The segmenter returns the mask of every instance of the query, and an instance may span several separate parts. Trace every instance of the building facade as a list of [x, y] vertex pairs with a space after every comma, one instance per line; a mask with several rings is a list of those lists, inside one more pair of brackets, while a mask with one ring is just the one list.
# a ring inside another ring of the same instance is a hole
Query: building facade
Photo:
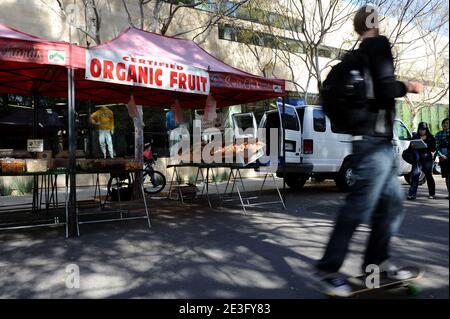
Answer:
[[[250, 0], [241, 5], [240, 1], [210, 0], [193, 7], [199, 1], [189, 0], [151, 1], [143, 6], [139, 0], [1, 0], [0, 5], [0, 23], [34, 35], [52, 40], [69, 41], [80, 45], [91, 46], [114, 38], [131, 25], [170, 36], [175, 36], [192, 39], [213, 55], [231, 65], [254, 74], [285, 79], [290, 96], [311, 103], [317, 102], [319, 84], [334, 63], [338, 62], [340, 56], [355, 46], [357, 37], [353, 30], [351, 15], [355, 7], [344, 1], [339, 1], [332, 15], [321, 16], [317, 15], [317, 2], [313, 0], [302, 1], [282, 0], [278, 1]], [[397, 72], [402, 79], [428, 77], [425, 95], [411, 96], [409, 100], [398, 100], [398, 116], [412, 128], [411, 105], [430, 104], [416, 115], [415, 121], [425, 120], [432, 123], [433, 132], [437, 129], [438, 123], [448, 112], [448, 36], [442, 34], [435, 38], [432, 34], [417, 38], [417, 33], [423, 32], [414, 28], [399, 35], [393, 48], [397, 55]], [[382, 21], [380, 28], [388, 35], [396, 28], [397, 21], [387, 18]], [[265, 109], [273, 107], [274, 103], [259, 103], [257, 108], [247, 107], [260, 113]], [[325, 23], [317, 28], [317, 20], [325, 18]], [[437, 68], [443, 72], [426, 74], [426, 72]], [[304, 13], [298, 8], [301, 2], [303, 6]], [[330, 26], [330, 30], [323, 30]]]

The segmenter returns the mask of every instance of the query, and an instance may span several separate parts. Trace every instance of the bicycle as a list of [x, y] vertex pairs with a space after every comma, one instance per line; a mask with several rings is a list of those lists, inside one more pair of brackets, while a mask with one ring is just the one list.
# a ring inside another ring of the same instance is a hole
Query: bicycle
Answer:
[[166, 179], [164, 175], [160, 172], [154, 169], [155, 160], [154, 158], [151, 160], [144, 160], [143, 180], [143, 184], [144, 192], [148, 194], [156, 194], [162, 191], [166, 184]]
[[[132, 179], [129, 173], [119, 173], [115, 174], [111, 174], [107, 186], [108, 193], [112, 200], [116, 200], [120, 197], [122, 201], [126, 200], [130, 200], [131, 195], [132, 183]], [[166, 178], [162, 173], [158, 171], [153, 168], [155, 163], [152, 159], [152, 161], [147, 161], [144, 163], [143, 176], [143, 188], [145, 193], [150, 194], [156, 194], [161, 192], [165, 188], [166, 182]]]

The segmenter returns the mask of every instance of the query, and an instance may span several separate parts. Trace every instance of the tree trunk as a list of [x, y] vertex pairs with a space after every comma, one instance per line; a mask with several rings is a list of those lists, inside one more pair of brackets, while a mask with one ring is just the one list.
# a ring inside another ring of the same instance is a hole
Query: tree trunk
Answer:
[[96, 44], [100, 44], [101, 40], [99, 32], [100, 28], [100, 19], [96, 5], [95, 0], [84, 0], [86, 16], [86, 24], [87, 32], [95, 39], [96, 43]]
[[417, 112], [413, 109], [412, 108], [410, 114], [411, 128], [412, 132], [415, 132], [417, 128], [416, 120]]
[[[143, 167], [143, 157], [144, 137], [142, 119], [134, 118], [135, 136], [135, 160], [140, 163], [139, 167]], [[135, 182], [133, 186], [133, 190], [134, 198], [137, 199], [142, 198], [142, 190], [143, 176], [142, 172], [137, 172], [139, 173], [135, 173]]]
[[139, 4], [140, 14], [140, 27], [143, 31], [144, 27], [144, 18], [145, 20], [144, 14], [144, 10], [143, 6], [144, 6], [143, 0], [140, 0]]
[[158, 0], [157, 0], [154, 7], [152, 14], [152, 20], [150, 26], [150, 30], [151, 32], [155, 32], [157, 31], [160, 13], [162, 6], [162, 1]]

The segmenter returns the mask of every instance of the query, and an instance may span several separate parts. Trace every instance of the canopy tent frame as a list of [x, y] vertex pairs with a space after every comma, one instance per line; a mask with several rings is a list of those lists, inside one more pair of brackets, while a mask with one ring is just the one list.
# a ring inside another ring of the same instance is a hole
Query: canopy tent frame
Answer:
[[[8, 81], [0, 81], [0, 91], [15, 94], [32, 95], [37, 109], [38, 96], [59, 97], [67, 98], [69, 145], [69, 177], [70, 181], [69, 204], [69, 232], [72, 237], [77, 234], [76, 189], [76, 150], [75, 105], [76, 99], [125, 104], [132, 94], [136, 100], [136, 104], [141, 104], [149, 107], [166, 105], [178, 98], [182, 108], [192, 108], [206, 104], [206, 95], [177, 92], [93, 81], [85, 79], [86, 59], [86, 50], [97, 49], [111, 49], [115, 54], [126, 53], [148, 55], [148, 51], [157, 51], [161, 56], [165, 53], [177, 62], [205, 70], [209, 73], [211, 81], [211, 93], [217, 101], [217, 107], [222, 107], [283, 97], [283, 123], [285, 118], [285, 80], [269, 79], [253, 75], [230, 66], [217, 59], [192, 41], [164, 36], [130, 27], [114, 39], [100, 45], [87, 49], [70, 43], [47, 41], [10, 28], [0, 24], [0, 48], [5, 47], [14, 50], [30, 50], [43, 52], [32, 57], [16, 56], [0, 56], [0, 78], [8, 78]], [[65, 53], [66, 59], [62, 62], [52, 62], [48, 53], [51, 49]], [[191, 55], [191, 62], [172, 49], [180, 47]], [[285, 130], [283, 125], [283, 162], [285, 156], [284, 144]], [[37, 110], [32, 124], [37, 125]], [[123, 44], [128, 44], [127, 51], [119, 48], [127, 47]], [[285, 176], [284, 161], [283, 163], [283, 179]], [[285, 184], [283, 184], [283, 196], [285, 196]], [[33, 137], [36, 137], [36, 132], [33, 128]], [[131, 41], [138, 38], [142, 41]]]

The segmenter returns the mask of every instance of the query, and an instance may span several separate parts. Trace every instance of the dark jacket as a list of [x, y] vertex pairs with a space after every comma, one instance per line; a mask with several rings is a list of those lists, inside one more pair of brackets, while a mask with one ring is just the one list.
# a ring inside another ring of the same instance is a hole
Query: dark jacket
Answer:
[[[354, 135], [365, 135], [381, 137], [391, 140], [393, 137], [393, 126], [395, 115], [395, 98], [404, 96], [407, 92], [406, 85], [402, 82], [396, 80], [393, 63], [393, 58], [390, 44], [387, 38], [383, 36], [378, 36], [363, 40], [358, 50], [365, 56], [372, 79], [375, 98], [369, 102], [367, 115]], [[380, 123], [382, 128], [380, 130]]]
[[[421, 149], [416, 150], [420, 158], [420, 159], [433, 161], [432, 151], [433, 152], [437, 151], [436, 150], [436, 141], [433, 135], [427, 135], [427, 138], [423, 141], [427, 144], [427, 148]], [[418, 133], [413, 132], [412, 140], [413, 139], [420, 139], [420, 137]]]

